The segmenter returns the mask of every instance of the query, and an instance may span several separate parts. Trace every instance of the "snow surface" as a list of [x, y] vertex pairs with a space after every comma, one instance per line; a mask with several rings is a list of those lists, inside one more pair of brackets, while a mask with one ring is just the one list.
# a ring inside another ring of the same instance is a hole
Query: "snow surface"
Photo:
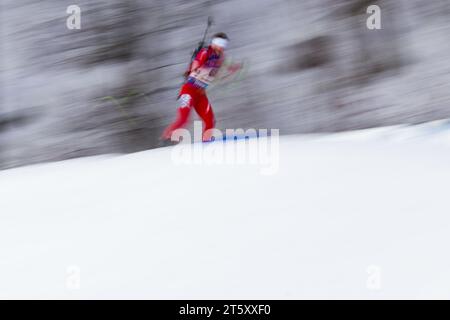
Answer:
[[[97, 298], [262, 299], [333, 298], [450, 298], [450, 207], [448, 187], [450, 179], [450, 133], [448, 122], [443, 121], [415, 127], [393, 127], [330, 135], [289, 136], [280, 138], [279, 170], [271, 175], [261, 174], [259, 165], [199, 164], [173, 164], [171, 147], [133, 154], [87, 158], [21, 168], [0, 172], [0, 298], [55, 298], [62, 299]], [[205, 147], [220, 148], [217, 143]]]

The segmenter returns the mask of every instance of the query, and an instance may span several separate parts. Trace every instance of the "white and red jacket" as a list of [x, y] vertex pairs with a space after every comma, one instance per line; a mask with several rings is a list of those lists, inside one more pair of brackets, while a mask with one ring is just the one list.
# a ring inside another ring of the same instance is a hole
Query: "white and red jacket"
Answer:
[[190, 72], [187, 79], [187, 83], [191, 83], [198, 87], [206, 89], [214, 80], [220, 69], [223, 63], [224, 59], [224, 54], [216, 52], [215, 50], [210, 47], [201, 49], [197, 55], [194, 60], [198, 63], [199, 67], [195, 70], [190, 70]]

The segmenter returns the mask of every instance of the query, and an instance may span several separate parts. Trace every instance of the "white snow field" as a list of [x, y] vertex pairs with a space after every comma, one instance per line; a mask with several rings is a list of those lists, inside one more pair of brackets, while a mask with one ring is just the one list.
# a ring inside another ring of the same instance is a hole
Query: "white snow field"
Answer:
[[[240, 299], [357, 298], [361, 299], [434, 298], [450, 298], [450, 129], [447, 121], [411, 127], [393, 127], [327, 135], [286, 136], [280, 138], [278, 170], [263, 175], [258, 165], [204, 164], [174, 164], [172, 147], [133, 154], [87, 158], [0, 171], [0, 298], [113, 299]], [[204, 146], [211, 150], [221, 146], [217, 143]]]

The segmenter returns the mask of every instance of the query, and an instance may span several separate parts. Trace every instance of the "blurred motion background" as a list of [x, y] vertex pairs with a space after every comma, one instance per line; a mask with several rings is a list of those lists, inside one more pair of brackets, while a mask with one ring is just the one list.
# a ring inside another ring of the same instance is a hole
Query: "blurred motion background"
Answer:
[[[233, 61], [245, 61], [245, 68], [233, 81], [212, 87], [209, 93], [216, 115], [218, 128], [279, 128], [282, 134], [330, 132], [406, 123], [417, 123], [450, 117], [450, 0], [236, 0], [41, 0], [2, 0], [0, 14], [0, 169], [42, 162], [108, 153], [128, 153], [157, 147], [161, 131], [175, 116], [177, 94], [192, 51], [200, 39], [209, 15], [215, 20], [211, 33], [222, 31], [227, 33], [232, 40], [228, 54]], [[373, 4], [381, 6], [382, 30], [370, 30], [366, 28], [367, 7]], [[81, 30], [70, 30], [66, 27], [67, 7], [74, 4], [81, 7]]]

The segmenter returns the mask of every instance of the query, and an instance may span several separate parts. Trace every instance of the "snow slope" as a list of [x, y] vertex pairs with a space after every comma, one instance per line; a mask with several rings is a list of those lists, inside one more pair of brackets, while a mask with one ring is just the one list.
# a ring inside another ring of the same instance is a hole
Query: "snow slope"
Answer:
[[[257, 165], [203, 164], [174, 164], [171, 147], [134, 154], [88, 158], [28, 167], [0, 172], [0, 298], [186, 298], [261, 299], [322, 298], [450, 298], [450, 258], [448, 254], [450, 239], [450, 207], [448, 185], [450, 178], [450, 132], [447, 121], [415, 127], [394, 127], [323, 136], [292, 136], [280, 138], [279, 170], [271, 175], [263, 175]], [[206, 148], [219, 148], [221, 144], [211, 144]]]

